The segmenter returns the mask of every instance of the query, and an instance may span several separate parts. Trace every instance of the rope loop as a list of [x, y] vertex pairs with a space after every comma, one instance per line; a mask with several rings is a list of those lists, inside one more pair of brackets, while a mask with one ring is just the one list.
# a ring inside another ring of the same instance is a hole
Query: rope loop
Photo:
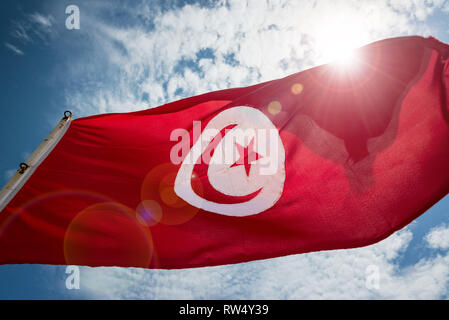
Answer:
[[25, 163], [20, 163], [18, 172], [21, 174], [23, 174], [29, 167], [29, 165]]
[[67, 109], [64, 113], [64, 115], [63, 119], [65, 119], [65, 120], [72, 116], [72, 112], [68, 110]]

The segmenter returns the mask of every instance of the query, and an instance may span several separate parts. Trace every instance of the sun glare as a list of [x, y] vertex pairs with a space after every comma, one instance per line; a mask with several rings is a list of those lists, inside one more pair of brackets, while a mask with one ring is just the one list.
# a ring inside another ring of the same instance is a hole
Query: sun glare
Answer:
[[325, 26], [321, 26], [316, 35], [317, 53], [318, 51], [320, 63], [335, 63], [340, 66], [343, 66], [347, 68], [353, 68], [357, 62], [356, 55], [354, 49], [355, 49], [368, 43], [370, 39], [367, 30], [361, 22], [353, 21], [349, 19], [339, 18], [341, 19], [328, 21]]

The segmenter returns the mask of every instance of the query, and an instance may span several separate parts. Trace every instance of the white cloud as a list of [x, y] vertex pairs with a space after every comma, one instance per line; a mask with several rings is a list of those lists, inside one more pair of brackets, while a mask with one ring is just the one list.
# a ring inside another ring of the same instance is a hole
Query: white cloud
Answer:
[[[325, 61], [330, 53], [349, 38], [353, 39], [351, 45], [358, 46], [386, 37], [408, 34], [427, 34], [431, 31], [422, 21], [443, 3], [436, 1], [416, 2], [410, 3], [402, 1], [325, 1], [238, 1], [225, 1], [212, 7], [201, 7], [197, 5], [189, 5], [163, 12], [144, 3], [128, 12], [130, 21], [146, 16], [145, 21], [152, 21], [154, 27], [148, 28], [145, 24], [123, 27], [104, 22], [95, 14], [96, 10], [84, 10], [83, 15], [83, 29], [90, 34], [91, 40], [86, 46], [89, 60], [93, 60], [92, 67], [87, 67], [81, 62], [72, 62], [71, 78], [90, 85], [76, 87], [66, 93], [67, 104], [75, 107], [79, 116], [97, 113], [129, 111], [154, 107], [170, 101], [218, 89], [248, 85], [288, 75]], [[213, 58], [201, 59], [201, 50], [207, 49], [213, 53]]]
[[17, 39], [24, 43], [28, 43], [31, 42], [31, 37], [29, 36], [27, 31], [28, 27], [26, 22], [20, 21], [14, 21], [12, 22], [13, 28], [10, 35]]
[[[48, 44], [50, 39], [54, 38], [57, 33], [54, 24], [55, 19], [50, 15], [46, 15], [36, 12], [25, 16], [24, 18], [12, 21], [12, 29], [9, 34], [15, 39], [19, 41], [24, 45], [27, 45], [33, 43], [40, 43]], [[16, 48], [16, 46], [10, 45]]]
[[[449, 278], [449, 255], [423, 259], [411, 266], [401, 268], [399, 263], [412, 238], [412, 233], [405, 229], [374, 245], [362, 248], [310, 253], [234, 265], [180, 270], [154, 270], [111, 268], [82, 268], [81, 285], [90, 297], [120, 299], [124, 298], [141, 299], [437, 299], [447, 295], [447, 285]], [[379, 271], [378, 288], [366, 285], [372, 273], [370, 266]]]
[[48, 28], [52, 26], [54, 20], [52, 16], [51, 15], [45, 16], [39, 13], [34, 13], [29, 16], [29, 18], [30, 20], [45, 28]]
[[4, 43], [5, 47], [6, 47], [13, 52], [18, 55], [24, 55], [24, 52], [15, 46], [9, 43]]
[[413, 18], [415, 18], [421, 21], [425, 20], [425, 19], [437, 9], [442, 7], [445, 1], [443, 0], [425, 0], [427, 1], [419, 0], [390, 0], [390, 4], [392, 8], [401, 12], [408, 14]]
[[425, 238], [429, 247], [435, 249], [448, 249], [449, 247], [449, 227], [444, 224], [434, 228], [427, 234], [426, 238]]

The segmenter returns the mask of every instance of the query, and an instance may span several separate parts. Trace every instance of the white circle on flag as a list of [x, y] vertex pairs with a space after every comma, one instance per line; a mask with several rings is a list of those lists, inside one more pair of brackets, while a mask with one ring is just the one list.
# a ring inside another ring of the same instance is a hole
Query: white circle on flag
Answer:
[[[241, 217], [257, 214], [270, 208], [278, 201], [282, 194], [285, 178], [285, 151], [278, 130], [264, 113], [255, 108], [246, 106], [237, 106], [225, 110], [211, 119], [183, 161], [176, 177], [174, 189], [177, 195], [185, 201], [194, 206], [203, 210], [224, 215]], [[207, 175], [211, 186], [224, 195], [237, 197], [255, 194], [252, 199], [239, 203], [221, 203], [210, 201], [201, 197], [193, 190], [191, 182], [194, 167], [216, 134], [233, 125], [233, 127], [225, 130], [224, 135], [216, 147], [210, 160]]]

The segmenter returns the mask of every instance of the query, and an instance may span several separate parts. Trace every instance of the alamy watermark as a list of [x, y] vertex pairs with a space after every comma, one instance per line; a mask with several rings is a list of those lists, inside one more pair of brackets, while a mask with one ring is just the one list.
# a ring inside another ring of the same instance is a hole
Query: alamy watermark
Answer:
[[68, 30], [79, 30], [80, 28], [80, 11], [78, 6], [76, 5], [70, 5], [66, 7], [65, 13], [68, 15], [65, 22], [65, 25]]
[[68, 275], [65, 282], [65, 285], [68, 290], [75, 290], [73, 289], [79, 290], [80, 288], [80, 267], [71, 265], [66, 267], [65, 273]]
[[380, 270], [378, 266], [376, 265], [369, 265], [365, 270], [365, 277], [366, 275], [365, 281], [365, 285], [367, 289], [374, 290], [379, 290], [380, 288]]
[[170, 141], [178, 141], [170, 150], [170, 159], [173, 164], [205, 164], [226, 165], [230, 166], [235, 165], [253, 164], [257, 161], [260, 175], [272, 175], [276, 173], [278, 168], [279, 135], [277, 129], [273, 128], [268, 129], [262, 128], [252, 129], [254, 128], [228, 128], [220, 131], [214, 128], [206, 128], [201, 133], [201, 121], [193, 121], [193, 143], [191, 143], [191, 136], [189, 131], [182, 128], [178, 128], [172, 131], [170, 135]]

